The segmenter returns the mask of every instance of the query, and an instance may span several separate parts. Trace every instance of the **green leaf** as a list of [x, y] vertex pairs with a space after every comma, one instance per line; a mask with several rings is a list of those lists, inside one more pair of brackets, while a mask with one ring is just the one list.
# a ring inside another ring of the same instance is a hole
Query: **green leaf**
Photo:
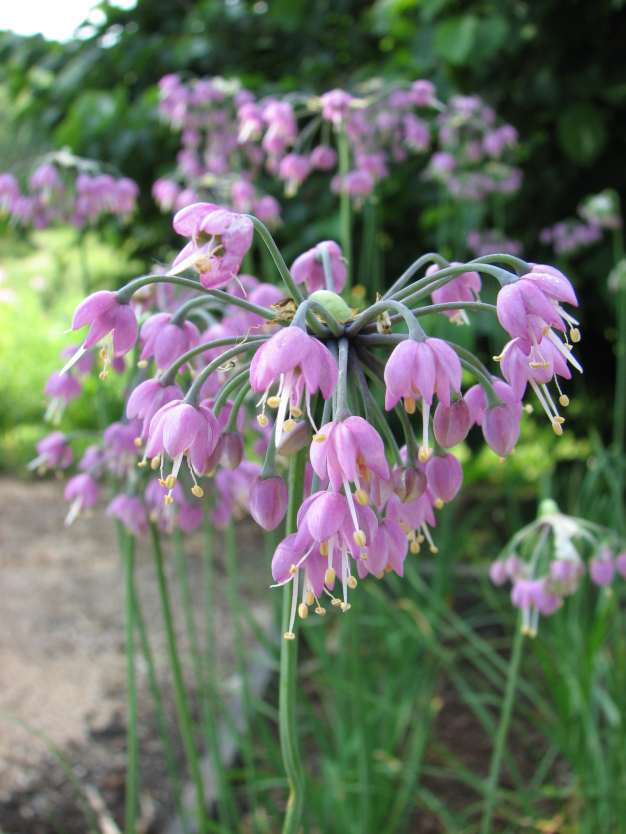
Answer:
[[581, 103], [570, 106], [559, 116], [557, 124], [557, 134], [560, 145], [565, 154], [580, 165], [589, 165], [595, 161], [605, 147], [608, 136], [605, 121], [605, 115], [600, 109], [589, 103]]
[[476, 41], [479, 25], [478, 18], [471, 14], [447, 19], [437, 25], [434, 38], [434, 50], [436, 55], [451, 64], [459, 66], [465, 64], [470, 55]]

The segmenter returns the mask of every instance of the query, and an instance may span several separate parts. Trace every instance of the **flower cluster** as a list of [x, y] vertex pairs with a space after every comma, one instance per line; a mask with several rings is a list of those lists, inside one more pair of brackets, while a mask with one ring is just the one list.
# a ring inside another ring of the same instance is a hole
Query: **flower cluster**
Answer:
[[[524, 633], [536, 637], [539, 617], [553, 615], [563, 604], [563, 599], [575, 593], [588, 569], [590, 579], [596, 585], [611, 593], [610, 587], [617, 573], [626, 579], [626, 551], [623, 543], [609, 530], [587, 521], [562, 514], [553, 500], [545, 500], [541, 504], [537, 521], [520, 530], [514, 537], [498, 559], [490, 567], [490, 577], [495, 585], [502, 586], [508, 581], [512, 582], [511, 598], [513, 605], [522, 611]], [[583, 558], [585, 550], [591, 554], [587, 566]]]
[[17, 178], [11, 173], [0, 174], [0, 214], [8, 214], [15, 223], [43, 230], [56, 223], [71, 224], [79, 230], [94, 224], [101, 218], [108, 215], [119, 217], [124, 222], [135, 212], [139, 189], [135, 182], [128, 178], [117, 178], [100, 170], [96, 163], [75, 157], [65, 152], [57, 152], [49, 155], [29, 176], [27, 192], [23, 193]]
[[[213, 522], [218, 528], [248, 511], [268, 531], [281, 525], [290, 499], [281, 473], [290, 455], [306, 455], [305, 482], [290, 491], [302, 498], [295, 527], [276, 549], [271, 570], [276, 585], [292, 584], [292, 616], [286, 638], [293, 639], [295, 616], [306, 617], [310, 607], [323, 616], [325, 597], [344, 612], [350, 610], [349, 594], [361, 579], [394, 571], [401, 576], [408, 553], [417, 554], [425, 543], [435, 553], [436, 510], [455, 498], [463, 482], [463, 467], [452, 451], [477, 423], [489, 447], [502, 459], [512, 452], [519, 437], [525, 391], [530, 384], [558, 435], [564, 423], [548, 386], [555, 384], [561, 408], [568, 403], [556, 379], [571, 377], [570, 365], [581, 370], [570, 348], [581, 336], [566, 306], [578, 304], [569, 279], [550, 266], [530, 264], [508, 255], [452, 265], [439, 255], [421, 257], [380, 299], [357, 316], [337, 294], [347, 278], [343, 254], [336, 241], [324, 241], [295, 259], [290, 272], [279, 256], [267, 229], [258, 219], [208, 202], [183, 207], [174, 218], [174, 228], [189, 240], [166, 273], [138, 278], [116, 292], [98, 291], [79, 304], [71, 324], [75, 331], [91, 325], [85, 339], [56, 380], [71, 388], [74, 375], [86, 372], [101, 341], [104, 370], [137, 345], [138, 367], [122, 420], [106, 428], [100, 444], [89, 447], [65, 493], [71, 504], [68, 521], [97, 501], [97, 479], [110, 472], [121, 487], [107, 512], [139, 536], [152, 521], [165, 531], [194, 529], [202, 521], [202, 502], [210, 506]], [[469, 352], [450, 341], [427, 335], [418, 322], [425, 307], [466, 325], [477, 307], [483, 279], [500, 281], [496, 313], [510, 339], [498, 358], [504, 379], [493, 374]], [[255, 227], [275, 255], [285, 286], [283, 290], [239, 273]], [[67, 467], [71, 460], [67, 437], [56, 432], [40, 444], [32, 467]], [[338, 94], [321, 100], [323, 118], [340, 125], [351, 116], [352, 100]], [[381, 388], [386, 411], [396, 410], [401, 422], [405, 445], [398, 444], [369, 387]], [[273, 123], [275, 147], [288, 131], [287, 116]], [[477, 381], [472, 387], [464, 386], [464, 371]], [[424, 87], [420, 103], [435, 95]]]
[[601, 241], [605, 230], [617, 230], [621, 228], [620, 203], [618, 194], [611, 189], [606, 189], [598, 194], [589, 196], [583, 200], [578, 209], [578, 213], [582, 220], [572, 219], [560, 221], [552, 226], [541, 229], [540, 240], [543, 244], [552, 246], [556, 254], [563, 255], [573, 255], [582, 250], [588, 248]]

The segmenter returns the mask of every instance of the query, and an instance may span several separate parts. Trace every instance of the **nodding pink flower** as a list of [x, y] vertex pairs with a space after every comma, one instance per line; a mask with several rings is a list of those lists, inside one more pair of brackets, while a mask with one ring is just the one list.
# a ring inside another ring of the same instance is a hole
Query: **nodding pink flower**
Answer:
[[169, 497], [175, 484], [184, 454], [188, 452], [189, 469], [194, 481], [193, 493], [201, 497], [202, 491], [195, 483], [193, 471], [203, 473], [207, 461], [217, 442], [219, 431], [217, 420], [210, 409], [200, 404], [199, 408], [180, 400], [174, 400], [161, 407], [154, 416], [151, 422], [149, 431], [150, 435], [145, 454], [150, 458], [165, 451], [174, 461], [171, 475], [165, 480], [170, 490]]
[[312, 167], [325, 171], [333, 169], [337, 163], [337, 153], [334, 148], [326, 145], [318, 145], [311, 151], [310, 160]]
[[445, 503], [449, 503], [458, 493], [461, 487], [463, 479], [463, 469], [457, 458], [449, 452], [443, 456], [435, 455], [426, 462], [426, 473], [429, 487], [436, 499], [436, 506], [440, 507]]
[[253, 184], [246, 180], [240, 180], [232, 184], [231, 191], [231, 200], [236, 212], [249, 213], [251, 209], [253, 200], [255, 196], [255, 188]]
[[618, 572], [622, 577], [626, 579], [626, 552], [620, 552], [615, 559], [615, 566]]
[[46, 192], [63, 190], [63, 185], [60, 180], [56, 166], [50, 163], [42, 163], [33, 173], [29, 179], [29, 187], [33, 190], [40, 190]]
[[504, 125], [501, 127], [487, 132], [484, 136], [482, 142], [482, 147], [485, 153], [492, 157], [499, 158], [506, 146], [512, 147], [516, 144], [518, 136], [517, 131], [510, 125]]
[[434, 433], [438, 443], [445, 448], [451, 448], [462, 442], [467, 437], [471, 424], [471, 418], [470, 409], [466, 401], [462, 398], [452, 402], [447, 406], [440, 402], [435, 411], [433, 422]]
[[143, 423], [140, 438], [145, 441], [149, 434], [150, 422], [158, 410], [166, 404], [174, 400], [179, 400], [183, 398], [183, 393], [180, 387], [175, 383], [164, 387], [159, 379], [149, 379], [139, 384], [131, 393], [127, 401], [126, 414], [129, 419], [136, 418], [142, 419]]
[[420, 451], [420, 459], [423, 463], [430, 456], [429, 437], [429, 418], [435, 390], [440, 401], [446, 406], [450, 406], [450, 390], [460, 393], [462, 377], [462, 370], [459, 358], [450, 346], [442, 340], [435, 338], [427, 338], [422, 341], [408, 339], [400, 343], [393, 351], [386, 364], [384, 378], [386, 386], [385, 405], [386, 410], [391, 410], [403, 397], [405, 410], [409, 413], [414, 413], [416, 399], [422, 398], [423, 445]]
[[504, 585], [509, 578], [506, 569], [505, 563], [500, 560], [496, 560], [490, 565], [489, 572], [489, 576], [494, 585], [499, 587]]
[[240, 520], [249, 509], [249, 495], [251, 484], [260, 473], [262, 467], [256, 463], [245, 461], [234, 471], [222, 469], [217, 472], [214, 483], [216, 492], [219, 497], [219, 501], [212, 511], [211, 516], [213, 521], [218, 529], [224, 529], [231, 519]]
[[37, 456], [27, 466], [28, 471], [38, 469], [43, 473], [47, 469], [63, 469], [69, 466], [73, 459], [73, 454], [65, 434], [59, 431], [55, 431], [48, 435], [36, 444]]
[[299, 187], [309, 174], [311, 165], [307, 156], [291, 153], [283, 157], [280, 163], [278, 173], [279, 178], [286, 181], [285, 186], [285, 192], [286, 196], [294, 196]]
[[360, 577], [364, 578], [369, 572], [380, 579], [384, 572], [395, 571], [399, 576], [403, 577], [403, 567], [408, 551], [409, 543], [405, 531], [399, 523], [386, 518], [379, 523], [378, 530], [370, 548], [367, 553], [368, 558], [357, 561], [357, 569]]
[[[298, 421], [294, 429], [288, 433], [283, 432], [280, 443], [276, 450], [279, 455], [286, 457], [292, 456], [309, 444], [309, 425], [305, 420]], [[263, 456], [267, 450], [267, 445], [264, 446]]]
[[487, 408], [482, 417], [482, 426], [483, 434], [488, 446], [501, 458], [505, 458], [514, 448], [520, 435], [520, 422], [506, 405]]
[[418, 152], [422, 152], [428, 150], [430, 143], [430, 128], [427, 122], [424, 121], [412, 113], [408, 113], [403, 117], [404, 137], [404, 142], [410, 149]]
[[[472, 302], [477, 298], [482, 286], [480, 275], [475, 270], [463, 273], [437, 289], [433, 290], [431, 294], [434, 304], [452, 303], [458, 301]], [[465, 310], [448, 310], [443, 313], [453, 321], [460, 323], [470, 324]], [[434, 274], [441, 268], [436, 264], [432, 264], [426, 271], [427, 276]], [[462, 266], [460, 262], [451, 262], [450, 266]]]
[[433, 554], [438, 552], [431, 535], [429, 527], [435, 527], [436, 523], [433, 508], [436, 498], [428, 488], [418, 499], [408, 503], [404, 503], [394, 494], [388, 500], [385, 513], [387, 518], [394, 520], [402, 525], [408, 538], [411, 553], [419, 553], [421, 542], [426, 539]]
[[388, 479], [382, 478], [374, 472], [370, 472], [370, 480], [363, 485], [369, 499], [369, 503], [381, 509], [394, 491], [394, 482], [393, 477]]
[[[275, 285], [266, 283], [262, 283], [249, 293], [248, 300], [252, 303], [262, 307], [269, 308], [285, 297], [283, 291]], [[255, 332], [266, 332], [274, 327], [274, 325], [268, 324], [266, 319], [262, 316], [255, 313], [248, 313], [246, 319], [248, 327], [254, 328]]]
[[[113, 355], [118, 358], [130, 351], [137, 341], [138, 333], [138, 326], [136, 317], [134, 312], [128, 303], [119, 303], [116, 293], [107, 291], [99, 291], [89, 296], [80, 303], [74, 313], [71, 326], [74, 331], [79, 330], [87, 324], [92, 324], [82, 346], [75, 356], [74, 361], [78, 360], [87, 349], [95, 345], [108, 335], [112, 334]], [[105, 361], [105, 368], [101, 375], [106, 375], [106, 367], [110, 354], [109, 347]]]
[[99, 488], [95, 480], [89, 474], [78, 474], [71, 478], [66, 485], [64, 492], [64, 499], [72, 502], [64, 523], [68, 527], [83, 509], [87, 508], [92, 509], [95, 505], [99, 495]]
[[[488, 402], [486, 392], [482, 385], [476, 384], [465, 393], [464, 398], [470, 410], [470, 427], [476, 424], [482, 427], [484, 415], [488, 407]], [[491, 380], [495, 392], [511, 412], [517, 421], [521, 420], [523, 412], [523, 407], [521, 402], [516, 396], [511, 386], [506, 382], [493, 376]]]
[[321, 96], [322, 110], [322, 117], [327, 120], [332, 122], [334, 126], [338, 128], [344, 121], [348, 114], [353, 98], [350, 94], [340, 89], [335, 89], [326, 93]]
[[118, 494], [109, 504], [106, 511], [106, 516], [118, 519], [130, 533], [135, 536], [139, 536], [147, 534], [149, 525], [149, 521], [146, 508], [140, 498], [123, 494]]
[[180, 186], [175, 182], [165, 179], [157, 179], [152, 187], [152, 195], [159, 207], [161, 211], [165, 212], [172, 211], [181, 192]]
[[440, 150], [432, 155], [429, 165], [436, 172], [443, 175], [450, 174], [458, 166], [455, 157], [451, 154]]
[[561, 607], [563, 603], [561, 597], [548, 591], [546, 579], [531, 579], [519, 578], [514, 582], [511, 594], [511, 598], [513, 605], [522, 611], [523, 622], [522, 631], [532, 637], [536, 637], [539, 615], [549, 616]]
[[[151, 316], [143, 323], [140, 333], [140, 340], [144, 343], [140, 358], [142, 362], [154, 356], [156, 366], [161, 370], [166, 369], [185, 353], [199, 344], [200, 340], [200, 333], [196, 325], [186, 320], [180, 324], [171, 323], [172, 315], [168, 313], [158, 313]], [[180, 374], [185, 372], [186, 364], [179, 369]]]
[[56, 424], [60, 422], [64, 409], [71, 400], [76, 398], [80, 395], [82, 388], [80, 381], [69, 373], [63, 374], [59, 372], [54, 372], [48, 379], [44, 388], [44, 395], [52, 397], [44, 416], [44, 421], [51, 421]]
[[313, 439], [310, 450], [310, 459], [315, 472], [322, 478], [328, 476], [332, 489], [337, 492], [344, 486], [348, 502], [353, 502], [349, 483], [354, 483], [357, 491], [356, 497], [360, 504], [367, 504], [369, 500], [367, 492], [361, 482], [367, 483], [370, 478], [370, 469], [384, 479], [390, 479], [390, 470], [385, 455], [384, 443], [375, 428], [360, 416], [351, 416], [339, 422], [330, 422], [322, 426]]
[[421, 468], [405, 467], [396, 467], [392, 473], [393, 489], [392, 491], [401, 502], [405, 504], [409, 504], [415, 501], [425, 493], [428, 487], [428, 480], [426, 474]]
[[[94, 363], [95, 355], [93, 352], [87, 352], [80, 357], [74, 364], [73, 366], [76, 372], [80, 374], [87, 375], [91, 372]], [[78, 345], [68, 345], [62, 349], [60, 356], [61, 358], [66, 360], [72, 358], [81, 347]], [[119, 360], [123, 362], [123, 358]]]
[[243, 258], [251, 245], [254, 227], [251, 220], [241, 215], [208, 203], [196, 203], [178, 211], [173, 220], [174, 229], [180, 234], [192, 238], [175, 259], [173, 263], [173, 273], [181, 272], [191, 266], [199, 272], [201, 282], [205, 288], [216, 288], [224, 286], [235, 277], [241, 266]]
[[176, 527], [184, 533], [190, 533], [197, 529], [201, 526], [203, 517], [202, 509], [199, 504], [190, 505], [186, 502], [184, 493], [180, 483], [176, 484], [172, 492], [175, 503], [164, 503], [168, 490], [166, 483], [162, 485], [157, 479], [151, 479], [146, 487], [144, 498], [148, 511], [150, 521], [158, 524], [160, 529], [169, 535]]
[[309, 294], [326, 288], [326, 284], [321, 252], [323, 247], [327, 248], [329, 256], [335, 292], [340, 293], [345, 286], [347, 271], [341, 248], [336, 242], [330, 240], [321, 242], [311, 249], [297, 257], [290, 270], [295, 283], [300, 284], [306, 281]]
[[115, 422], [110, 424], [104, 432], [102, 440], [105, 450], [110, 451], [114, 457], [120, 457], [126, 455], [136, 456], [138, 450], [136, 439], [139, 433], [139, 425], [137, 421], [133, 421], [129, 423]]
[[278, 226], [280, 222], [281, 207], [278, 201], [270, 195], [267, 195], [254, 202], [252, 213], [260, 220], [271, 228]]
[[[278, 407], [276, 422], [276, 445], [279, 445], [288, 407], [290, 418], [287, 422], [287, 432], [295, 427], [295, 419], [302, 415], [301, 403], [304, 391], [307, 414], [312, 423], [310, 408], [310, 396], [319, 389], [324, 399], [328, 399], [335, 390], [338, 376], [337, 365], [330, 352], [319, 340], [307, 334], [297, 326], [290, 326], [280, 330], [257, 350], [250, 365], [250, 381], [253, 392], [265, 392], [260, 402], [262, 411], [258, 418], [261, 425], [266, 424], [265, 406]], [[269, 398], [269, 389], [277, 380], [281, 380], [277, 395]]]
[[253, 480], [249, 494], [249, 508], [253, 519], [265, 530], [273, 530], [281, 523], [286, 513], [288, 498], [288, 491], [284, 480], [279, 476], [265, 478], [260, 474]]
[[428, 106], [436, 103], [436, 86], [429, 81], [424, 79], [418, 79], [412, 85], [409, 94], [412, 103], [416, 106]]
[[554, 378], [559, 395], [559, 403], [565, 407], [569, 404], [569, 400], [562, 392], [556, 378], [558, 375], [571, 380], [571, 374], [566, 360], [560, 351], [550, 339], [544, 338], [535, 344], [527, 356], [515, 339], [506, 345], [498, 359], [501, 363], [503, 375], [510, 384], [517, 398], [521, 400], [524, 394], [527, 383], [531, 385], [557, 434], [561, 435], [563, 430], [561, 425], [563, 421], [553, 400], [547, 385]]
[[357, 153], [356, 160], [358, 170], [366, 172], [370, 174], [377, 180], [385, 178], [389, 173], [385, 160], [385, 155], [380, 152], [371, 154]]
[[257, 139], [261, 137], [263, 126], [263, 114], [261, 108], [253, 102], [247, 102], [242, 104], [237, 113], [240, 123], [238, 138], [238, 143], [243, 144], [251, 139]]
[[331, 186], [336, 193], [343, 192], [347, 193], [351, 196], [357, 198], [357, 202], [362, 202], [362, 198], [369, 196], [373, 193], [375, 183], [373, 177], [370, 172], [359, 170], [349, 172], [343, 177], [334, 177]]
[[9, 173], [2, 173], [0, 176], [0, 211], [4, 212], [8, 212], [12, 211], [14, 203], [22, 196], [19, 185], [15, 177]]
[[106, 453], [100, 445], [93, 444], [88, 446], [78, 464], [78, 469], [82, 471], [89, 472], [93, 474], [99, 474], [104, 467], [107, 457]]
[[601, 549], [597, 557], [593, 557], [589, 563], [589, 576], [596, 585], [603, 587], [610, 585], [614, 579], [615, 571], [615, 564], [612, 551], [606, 547]]
[[223, 467], [231, 471], [235, 470], [241, 464], [245, 450], [243, 436], [237, 431], [233, 432], [225, 433], [221, 435], [223, 443], [222, 448], [222, 452], [220, 458], [220, 462]]
[[584, 563], [577, 558], [558, 558], [551, 561], [549, 567], [550, 576], [549, 583], [549, 590], [561, 596], [573, 594], [577, 589], [579, 584], [579, 579], [584, 575], [585, 571]]

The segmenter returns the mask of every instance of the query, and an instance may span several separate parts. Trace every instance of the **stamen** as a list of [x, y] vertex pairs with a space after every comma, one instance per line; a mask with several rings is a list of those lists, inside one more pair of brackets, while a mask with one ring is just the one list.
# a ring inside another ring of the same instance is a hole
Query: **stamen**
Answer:
[[569, 361], [581, 374], [583, 370], [582, 367], [567, 348], [551, 329], [547, 337], [553, 342], [553, 343], [568, 362]]
[[429, 446], [429, 426], [430, 410], [431, 406], [423, 401], [422, 402], [423, 443], [418, 452], [418, 458], [421, 463], [425, 463], [432, 455], [432, 450]]
[[305, 394], [305, 399], [307, 416], [312, 427], [315, 433], [317, 434], [318, 430], [314, 421], [311, 413], [310, 400], [310, 394], [307, 387]]
[[426, 522], [423, 522], [421, 528], [427, 541], [428, 541], [431, 553], [435, 554], [438, 553], [438, 549], [435, 545]]
[[295, 639], [295, 635], [293, 629], [294, 627], [298, 595], [298, 572], [296, 571], [293, 581], [292, 600], [289, 628], [288, 632], [284, 636], [283, 638], [291, 640]]
[[405, 411], [409, 414], [415, 413], [416, 407], [415, 399], [411, 397], [404, 397], [404, 405]]

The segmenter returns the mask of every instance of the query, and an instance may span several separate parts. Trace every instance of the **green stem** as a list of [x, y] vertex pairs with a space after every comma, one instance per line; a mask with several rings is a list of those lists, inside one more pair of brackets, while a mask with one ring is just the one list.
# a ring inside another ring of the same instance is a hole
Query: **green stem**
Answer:
[[[343, 294], [349, 294], [352, 284], [353, 271], [352, 256], [352, 214], [351, 199], [349, 194], [342, 186], [340, 194], [340, 234], [343, 254], [347, 261], [347, 276]], [[339, 133], [338, 141], [339, 163], [339, 172], [342, 179], [349, 173], [350, 167], [348, 138], [344, 126]]]
[[500, 768], [513, 710], [514, 700], [522, 654], [524, 638], [520, 619], [518, 623], [514, 640], [511, 657], [508, 668], [503, 704], [493, 750], [486, 789], [486, 796], [481, 827], [481, 834], [489, 834], [490, 830], [497, 792]]
[[618, 292], [617, 307], [617, 326], [618, 336], [616, 346], [617, 357], [616, 368], [613, 437], [613, 443], [617, 454], [621, 455], [624, 449], [624, 433], [626, 421], [626, 288], [620, 288]]
[[151, 533], [154, 553], [157, 570], [157, 578], [166, 631], [170, 664], [174, 680], [175, 698], [180, 730], [187, 760], [195, 788], [201, 832], [206, 832], [210, 830], [219, 831], [218, 827], [207, 818], [203, 783], [198, 754], [193, 735], [193, 730], [176, 640], [169, 596], [163, 563], [163, 558], [158, 529], [155, 524], [151, 524]]
[[428, 263], [437, 263], [441, 268], [446, 268], [450, 265], [447, 260], [437, 253], [427, 253], [412, 263], [409, 267], [394, 283], [383, 295], [383, 300], [393, 296], [395, 293], [399, 292], [420, 268]]
[[299, 288], [292, 277], [280, 252], [271, 234], [265, 225], [257, 218], [251, 215], [243, 215], [251, 220], [256, 230], [262, 238], [274, 261], [278, 269], [279, 273], [289, 292], [298, 306], [305, 300]]
[[[298, 834], [304, 801], [304, 779], [298, 744], [296, 713], [297, 640], [283, 639], [281, 645], [279, 690], [279, 722], [282, 756], [289, 787], [289, 796], [283, 825], [282, 834]], [[296, 532], [297, 513], [302, 501], [305, 461], [305, 454], [302, 450], [290, 458], [289, 483], [289, 497], [286, 518], [286, 535]], [[287, 633], [289, 629], [292, 597], [292, 586], [288, 582], [283, 590], [282, 632]]]
[[138, 792], [138, 746], [137, 723], [137, 699], [135, 669], [134, 635], [135, 621], [135, 602], [133, 588], [134, 564], [134, 537], [122, 529], [120, 536], [124, 563], [125, 585], [126, 615], [125, 629], [127, 672], [127, 739], [126, 794], [125, 827], [126, 834], [135, 834], [137, 814]]

